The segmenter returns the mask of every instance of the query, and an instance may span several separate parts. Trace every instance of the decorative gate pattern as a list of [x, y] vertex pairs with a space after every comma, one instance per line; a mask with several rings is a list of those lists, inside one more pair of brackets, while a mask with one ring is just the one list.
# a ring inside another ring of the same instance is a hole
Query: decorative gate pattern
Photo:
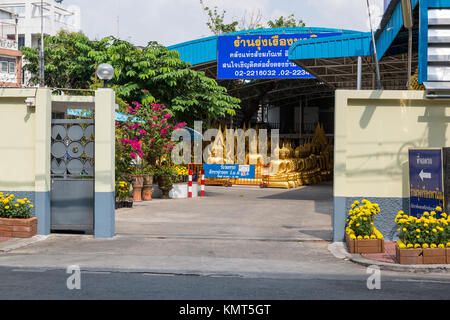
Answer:
[[52, 204], [51, 227], [53, 231], [61, 230], [82, 231], [89, 233], [93, 233], [94, 201], [94, 153], [95, 149], [94, 134], [94, 120], [52, 120], [51, 168], [52, 185], [51, 198]]

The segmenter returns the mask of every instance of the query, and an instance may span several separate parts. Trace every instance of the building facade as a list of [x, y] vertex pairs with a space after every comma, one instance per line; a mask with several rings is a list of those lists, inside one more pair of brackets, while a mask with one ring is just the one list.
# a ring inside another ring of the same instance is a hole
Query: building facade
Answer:
[[21, 87], [22, 83], [22, 57], [21, 53], [18, 49], [18, 20], [15, 14], [0, 8], [0, 87]]
[[[0, 0], [0, 9], [8, 11], [17, 15], [18, 21], [18, 45], [20, 50], [20, 46], [35, 47], [39, 46], [41, 30], [41, 1], [31, 0], [23, 0], [19, 1], [9, 0]], [[54, 35], [61, 30], [65, 30], [71, 32], [78, 32], [81, 30], [80, 13], [80, 8], [76, 6], [66, 6], [51, 0], [43, 1], [43, 26], [45, 35]]]

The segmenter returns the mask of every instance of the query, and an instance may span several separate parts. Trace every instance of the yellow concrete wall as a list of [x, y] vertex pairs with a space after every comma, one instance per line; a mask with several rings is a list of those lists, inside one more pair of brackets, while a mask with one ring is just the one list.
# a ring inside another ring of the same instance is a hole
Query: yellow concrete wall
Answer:
[[0, 92], [0, 190], [13, 191], [34, 191], [35, 171], [35, 108], [27, 107], [25, 101], [27, 97], [18, 91], [16, 97], [10, 96], [10, 94], [1, 95], [5, 91]]
[[416, 147], [442, 147], [450, 145], [450, 100], [434, 100], [426, 99], [424, 91], [351, 91], [341, 90], [336, 92], [335, 169], [334, 193], [335, 197], [353, 197], [357, 196], [370, 197], [405, 198], [409, 197], [408, 149]]

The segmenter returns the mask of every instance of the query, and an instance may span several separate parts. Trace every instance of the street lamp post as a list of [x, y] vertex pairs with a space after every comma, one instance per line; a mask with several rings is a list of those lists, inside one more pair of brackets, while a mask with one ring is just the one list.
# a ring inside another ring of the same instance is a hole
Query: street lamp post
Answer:
[[41, 0], [40, 8], [41, 22], [41, 39], [39, 55], [39, 83], [40, 87], [44, 87], [45, 85], [44, 61], [44, 25], [43, 12], [44, 14], [43, 5], [43, 0]]

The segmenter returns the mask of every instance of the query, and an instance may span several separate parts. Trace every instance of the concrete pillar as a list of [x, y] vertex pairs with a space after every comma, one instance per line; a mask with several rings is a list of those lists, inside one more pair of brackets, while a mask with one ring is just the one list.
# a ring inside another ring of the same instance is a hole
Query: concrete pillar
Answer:
[[340, 146], [346, 146], [347, 133], [346, 116], [345, 107], [347, 104], [345, 93], [343, 95], [343, 91], [337, 90], [335, 97], [335, 137], [334, 160], [333, 199], [334, 197], [333, 216], [333, 242], [342, 242], [345, 238], [345, 228], [347, 215], [346, 206], [347, 199], [346, 188], [346, 172], [347, 156], [346, 149]]
[[98, 89], [95, 94], [95, 187], [94, 228], [95, 238], [112, 238], [115, 234], [115, 94], [113, 90], [109, 89]]
[[51, 91], [47, 89], [38, 89], [36, 94], [35, 133], [35, 214], [38, 219], [38, 234], [47, 236], [50, 232], [51, 206], [50, 202], [51, 180], [50, 172], [51, 152], [51, 116], [52, 106]]

